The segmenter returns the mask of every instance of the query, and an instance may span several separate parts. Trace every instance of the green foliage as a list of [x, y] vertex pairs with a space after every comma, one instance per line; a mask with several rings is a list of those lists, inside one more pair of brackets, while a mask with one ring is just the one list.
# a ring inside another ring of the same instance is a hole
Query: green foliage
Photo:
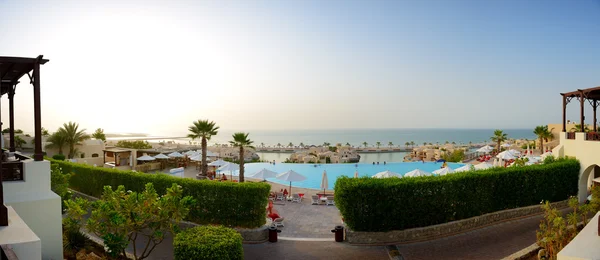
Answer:
[[253, 141], [248, 138], [249, 133], [237, 132], [232, 135], [233, 140], [228, 142], [230, 143], [232, 147], [238, 147], [239, 149], [239, 179], [240, 183], [245, 181], [244, 177], [244, 166], [245, 160], [244, 162], [245, 154], [244, 149], [247, 148], [256, 149], [252, 146], [253, 142]]
[[462, 162], [462, 159], [463, 161], [465, 155], [464, 150], [458, 149], [456, 150], [455, 150], [451, 153], [445, 153], [442, 157], [442, 159], [446, 160], [448, 162]]
[[514, 164], [513, 166], [518, 167], [526, 166], [526, 164], [529, 160], [529, 158], [525, 157], [521, 158], [519, 158], [515, 159]]
[[92, 138], [104, 141], [106, 141], [106, 136], [103, 129], [99, 128], [92, 134]]
[[60, 196], [62, 201], [69, 198], [70, 194], [68, 188], [69, 184], [69, 180], [71, 175], [67, 173], [63, 173], [59, 165], [53, 164], [51, 166], [51, 190], [59, 196]]
[[211, 138], [213, 136], [218, 134], [219, 126], [216, 126], [216, 123], [214, 121], [204, 120], [196, 120], [188, 129], [190, 133], [187, 137], [193, 140], [197, 139], [201, 139], [201, 149], [202, 153], [201, 158], [201, 175], [206, 177], [208, 173], [208, 166], [206, 161], [207, 147], [207, 143]]
[[[529, 143], [529, 148], [532, 149], [536, 149], [536, 142], [533, 142]], [[521, 149], [527, 149], [528, 144], [527, 146], [527, 144], [523, 144], [522, 146], [521, 144]]]
[[573, 159], [561, 159], [554, 163], [522, 167], [494, 168], [486, 170], [456, 173], [443, 176], [438, 176], [411, 178], [390, 178], [384, 179], [339, 177], [335, 184], [335, 202], [347, 225], [355, 231], [386, 231], [428, 226], [468, 218], [502, 210], [538, 204], [542, 200], [555, 201], [566, 200], [570, 195], [577, 194], [580, 163]]
[[146, 183], [153, 183], [156, 190], [162, 194], [173, 183], [183, 186], [183, 196], [192, 196], [197, 202], [186, 219], [199, 224], [219, 224], [232, 227], [257, 228], [265, 224], [266, 218], [265, 208], [270, 190], [270, 184], [253, 182], [245, 183], [221, 182], [174, 177], [164, 174], [149, 174], [97, 167], [63, 161], [49, 160], [53, 163], [59, 164], [64, 172], [74, 173], [70, 180], [70, 188], [92, 196], [99, 197], [103, 192], [103, 186], [108, 185], [115, 187], [123, 184], [127, 189], [138, 192], [143, 191]]
[[63, 220], [63, 246], [65, 250], [65, 254], [69, 256], [73, 256], [81, 249], [85, 247], [88, 237], [80, 231], [84, 223], [84, 216], [88, 213], [89, 203], [86, 199], [78, 198], [74, 200], [68, 200], [64, 201], [66, 212], [66, 216]]
[[333, 152], [337, 152], [337, 147], [334, 146], [330, 146], [328, 147], [329, 151]]
[[[125, 187], [121, 185], [114, 191], [110, 186], [105, 186], [101, 199], [93, 202], [91, 216], [88, 218], [86, 228], [104, 240], [109, 255], [113, 257], [120, 255], [126, 257], [125, 250], [130, 243], [132, 246], [135, 259], [143, 259], [148, 257], [156, 246], [163, 242], [166, 233], [178, 233], [178, 222], [187, 216], [194, 201], [191, 197], [182, 195], [183, 191], [180, 185], [174, 184], [166, 190], [166, 195], [159, 196], [152, 183], [147, 183], [143, 192], [126, 191]], [[139, 248], [136, 242], [137, 238], [143, 236], [149, 241], [143, 248]]]
[[550, 164], [555, 162], [556, 160], [554, 156], [546, 156], [543, 161], [544, 164]]
[[26, 141], [19, 136], [16, 136], [14, 137], [15, 145], [17, 148], [22, 148], [22, 145], [27, 143], [26, 142]]
[[115, 146], [124, 148], [137, 149], [151, 149], [152, 147], [149, 143], [149, 142], [141, 140], [131, 141], [125, 140], [121, 140], [120, 142], [119, 140]]
[[64, 138], [65, 143], [69, 148], [68, 158], [70, 159], [74, 158], [77, 153], [76, 145], [80, 145], [85, 140], [90, 139], [90, 136], [85, 133], [85, 129], [79, 130], [79, 124], [74, 122], [63, 123], [65, 124], [56, 132], [61, 132], [61, 134]]
[[330, 157], [326, 157], [325, 160], [326, 164], [331, 163], [331, 161]]
[[186, 230], [178, 234], [174, 239], [174, 259], [180, 260], [195, 259], [201, 260], [204, 259], [219, 259], [228, 260], [243, 259], [242, 237], [239, 233], [232, 229], [220, 226], [198, 226]]
[[497, 129], [494, 132], [494, 134], [491, 138], [490, 136], [490, 140], [497, 143], [497, 149], [499, 152], [500, 148], [500, 144], [508, 139], [507, 134], [502, 131], [503, 130]]
[[533, 132], [538, 137], [540, 144], [540, 150], [543, 154], [544, 150], [544, 147], [543, 142], [545, 141], [547, 142], [549, 138], [552, 138], [552, 134], [551, 133], [548, 129], [548, 126], [546, 125], [542, 125], [540, 126], [536, 126]]
[[66, 155], [60, 154], [56, 154], [51, 157], [56, 160], [64, 161], [66, 157], [64, 156]]
[[50, 135], [47, 139], [48, 145], [46, 145], [46, 148], [54, 148], [58, 149], [58, 153], [62, 155], [63, 153], [63, 148], [66, 144], [66, 136], [65, 132], [60, 130]]
[[[23, 134], [23, 130], [19, 129], [15, 129], [14, 132], [16, 134]], [[2, 130], [2, 133], [8, 133], [10, 132], [10, 128], [6, 128]]]

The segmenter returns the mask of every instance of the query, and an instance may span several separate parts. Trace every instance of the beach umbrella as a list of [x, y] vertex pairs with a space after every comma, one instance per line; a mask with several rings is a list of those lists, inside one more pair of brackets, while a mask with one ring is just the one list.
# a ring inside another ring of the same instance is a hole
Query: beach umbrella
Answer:
[[184, 152], [184, 155], [191, 156], [192, 156], [193, 152], [194, 153], [196, 152], [192, 150], [191, 150]]
[[195, 161], [201, 161], [202, 159], [201, 155], [198, 155], [190, 157], [190, 160]]
[[180, 154], [182, 153], [177, 152], [173, 152], [169, 154], [168, 153], [168, 157], [176, 158], [180, 158], [184, 156], [185, 155]]
[[358, 171], [355, 171], [354, 176], [354, 178], [358, 178], [359, 176]]
[[465, 164], [465, 165], [458, 168], [454, 169], [454, 172], [460, 172], [469, 171], [473, 170], [473, 165], [471, 164]]
[[482, 163], [475, 165], [474, 168], [475, 170], [479, 170], [486, 169], [494, 167], [495, 166], [487, 162], [482, 162]]
[[514, 157], [515, 155], [515, 157], [520, 155], [522, 153], [519, 151], [514, 149], [511, 149], [507, 151], [510, 152]]
[[169, 159], [169, 157], [161, 153], [162, 154], [155, 155], [154, 158], [159, 159]]
[[232, 180], [233, 178], [233, 172], [238, 170], [240, 169], [238, 164], [229, 162], [222, 166], [217, 169], [219, 171], [230, 172], [231, 176]]
[[415, 170], [408, 172], [403, 176], [406, 177], [418, 177], [427, 176], [431, 176], [431, 173], [418, 169], [415, 169]]
[[276, 177], [277, 173], [269, 170], [265, 168], [263, 168], [263, 169], [247, 177], [251, 178], [260, 179], [266, 180], [264, 179], [268, 178], [272, 178]]
[[220, 167], [228, 163], [229, 162], [224, 161], [220, 159], [219, 160], [212, 162], [207, 165], [211, 166], [215, 166]]
[[444, 167], [442, 168], [434, 171], [431, 173], [438, 174], [441, 176], [446, 175], [450, 173], [454, 173], [454, 169], [453, 171], [452, 169], [448, 167]]
[[397, 173], [386, 170], [387, 171], [380, 172], [372, 176], [372, 178], [392, 178], [390, 177], [402, 178], [402, 175]]
[[289, 181], [290, 183], [290, 193], [291, 195], [292, 188], [291, 183], [294, 182], [298, 182], [306, 180], [306, 177], [292, 170], [285, 172], [280, 174], [276, 176], [276, 179], [283, 181]]
[[527, 147], [527, 155], [533, 154], [530, 152], [530, 146], [528, 142]]
[[506, 143], [505, 143], [500, 146], [506, 148], [507, 148], [511, 146], [510, 144]]
[[487, 150], [491, 151], [495, 148], [489, 145], [484, 145], [486, 146], [481, 147], [484, 148]]
[[151, 161], [155, 160], [155, 158], [147, 155], [148, 154], [144, 154], [143, 156], [137, 158], [137, 160], [142, 161]]
[[500, 153], [495, 157], [502, 160], [512, 160], [516, 159], [516, 156], [511, 153], [509, 152], [511, 151], [505, 151]]
[[[216, 157], [219, 155], [215, 153], [210, 151], [207, 151], [206, 156], [209, 157]], [[200, 152], [201, 154], [201, 151], [197, 151]]]
[[485, 147], [482, 147], [476, 150], [476, 152], [484, 153], [488, 153], [492, 150], [489, 150], [487, 147], [483, 146]]
[[323, 174], [322, 175], [321, 185], [321, 189], [323, 189], [323, 194], [326, 194], [325, 191], [328, 187], [328, 180], [326, 171], [324, 170]]

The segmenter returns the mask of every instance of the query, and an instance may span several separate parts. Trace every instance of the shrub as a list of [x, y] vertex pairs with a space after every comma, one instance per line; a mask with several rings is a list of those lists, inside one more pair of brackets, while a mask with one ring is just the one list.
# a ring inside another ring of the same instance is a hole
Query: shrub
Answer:
[[560, 159], [553, 163], [523, 167], [495, 168], [479, 171], [472, 171], [439, 176], [411, 178], [390, 178], [384, 179], [339, 177], [335, 184], [335, 202], [347, 225], [352, 229], [358, 231], [386, 231], [428, 226], [472, 217], [497, 211], [538, 204], [541, 200], [554, 202], [567, 199], [571, 195], [577, 194], [580, 163], [573, 159]]
[[69, 185], [70, 174], [62, 172], [61, 167], [56, 164], [51, 164], [51, 190], [59, 196], [61, 197], [61, 202], [65, 200], [70, 198], [70, 193], [68, 189]]
[[183, 196], [190, 196], [197, 201], [186, 219], [199, 224], [219, 224], [231, 227], [255, 228], [264, 225], [266, 221], [265, 208], [270, 190], [270, 185], [266, 183], [248, 182], [241, 183], [225, 182], [220, 182], [173, 177], [165, 174], [150, 174], [97, 167], [63, 161], [50, 160], [51, 162], [60, 165], [63, 171], [72, 173], [69, 184], [70, 188], [89, 195], [97, 197], [101, 197], [105, 185], [116, 187], [123, 184], [126, 189], [138, 192], [144, 191], [146, 183], [153, 183], [154, 187], [161, 195], [174, 183], [183, 187]]
[[66, 155], [60, 154], [56, 154], [52, 156], [52, 159], [62, 161], [64, 161], [66, 157], [64, 156]]
[[243, 259], [242, 237], [239, 233], [232, 229], [220, 226], [200, 226], [191, 228], [177, 234], [173, 241], [174, 245], [174, 259], [221, 259], [225, 260], [230, 259]]
[[139, 140], [133, 141], [121, 140], [120, 142], [119, 140], [115, 146], [124, 148], [139, 149], [151, 149], [152, 147], [147, 141]]

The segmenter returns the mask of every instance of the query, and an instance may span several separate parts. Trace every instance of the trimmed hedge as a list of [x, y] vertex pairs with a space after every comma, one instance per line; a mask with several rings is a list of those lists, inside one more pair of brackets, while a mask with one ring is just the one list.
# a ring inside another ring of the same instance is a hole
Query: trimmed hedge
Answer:
[[578, 192], [578, 183], [580, 164], [576, 159], [562, 159], [550, 164], [535, 165], [524, 167], [494, 168], [486, 170], [456, 173], [443, 176], [438, 176], [411, 178], [390, 178], [384, 179], [339, 177], [335, 184], [335, 202], [347, 225], [354, 231], [386, 231], [429, 226], [468, 218], [502, 210], [534, 205], [544, 201], [554, 202], [564, 200]]
[[174, 259], [178, 260], [197, 259], [215, 259], [232, 260], [243, 259], [242, 237], [239, 233], [232, 229], [220, 226], [199, 226], [185, 230], [177, 234], [173, 241], [174, 251]]
[[146, 183], [152, 183], [159, 194], [164, 194], [167, 188], [176, 183], [184, 188], [184, 196], [192, 196], [197, 202], [186, 219], [199, 224], [219, 224], [230, 227], [256, 228], [266, 224], [266, 213], [265, 209], [270, 191], [270, 185], [265, 183], [247, 182], [242, 183], [222, 182], [173, 177], [166, 174], [154, 174], [142, 173], [90, 166], [83, 164], [74, 163], [49, 159], [51, 163], [60, 165], [64, 173], [73, 173], [70, 179], [69, 187], [80, 192], [96, 197], [100, 197], [106, 184], [115, 187], [123, 184], [126, 189], [139, 192], [143, 191]]

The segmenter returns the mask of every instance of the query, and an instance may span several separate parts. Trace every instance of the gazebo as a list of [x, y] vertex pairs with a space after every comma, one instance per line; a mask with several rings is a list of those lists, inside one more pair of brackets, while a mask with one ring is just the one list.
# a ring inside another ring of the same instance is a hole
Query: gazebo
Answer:
[[[561, 93], [563, 99], [562, 120], [562, 132], [567, 132], [566, 125], [566, 107], [569, 102], [574, 99], [579, 100], [580, 106], [580, 121], [581, 127], [580, 131], [585, 133], [585, 124], [584, 105], [587, 100], [592, 107], [593, 113], [592, 131], [597, 133], [597, 109], [600, 102], [600, 87], [596, 87], [592, 88], [584, 89], [579, 89], [575, 91], [565, 93]], [[570, 136], [569, 139], [574, 139], [574, 134], [571, 138]]]

